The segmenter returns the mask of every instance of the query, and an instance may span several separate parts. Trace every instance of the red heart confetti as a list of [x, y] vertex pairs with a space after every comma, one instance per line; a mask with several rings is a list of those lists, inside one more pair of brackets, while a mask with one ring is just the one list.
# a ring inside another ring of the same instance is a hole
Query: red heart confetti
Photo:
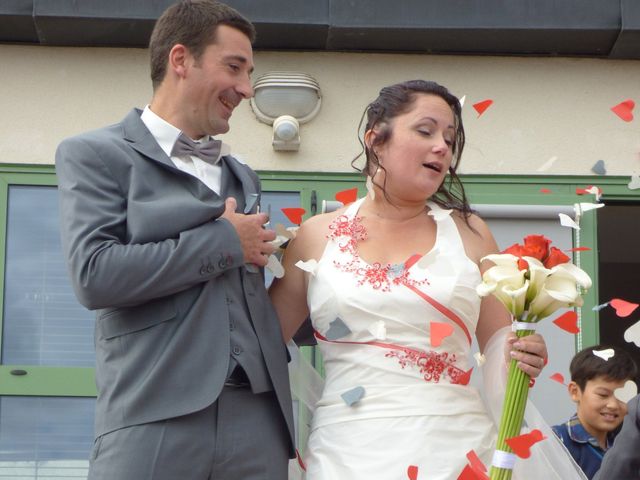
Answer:
[[489, 99], [488, 99], [477, 103], [473, 104], [473, 108], [478, 112], [478, 117], [479, 117], [493, 104], [493, 100]]
[[408, 467], [407, 473], [409, 480], [417, 480], [418, 471], [418, 467], [414, 465], [412, 465]]
[[626, 317], [630, 315], [639, 305], [638, 304], [615, 298], [608, 303], [616, 310], [616, 314], [620, 317]]
[[302, 217], [306, 212], [305, 208], [295, 207], [289, 208], [282, 208], [281, 210], [291, 223], [298, 225], [302, 224]]
[[297, 448], [295, 449], [296, 457], [296, 458], [301, 469], [306, 472], [306, 466], [303, 461], [299, 452]]
[[434, 322], [430, 322], [430, 330], [431, 344], [433, 347], [437, 347], [441, 345], [443, 339], [449, 336], [453, 333], [453, 325], [448, 323]]
[[355, 202], [357, 198], [358, 191], [357, 187], [345, 190], [335, 193], [335, 200], [339, 201], [345, 205]]
[[558, 373], [553, 373], [549, 378], [561, 384], [566, 386], [564, 377], [562, 374]]
[[470, 381], [473, 370], [473, 368], [472, 368], [466, 372], [458, 377], [457, 378], [456, 380], [451, 382], [451, 383], [461, 385], [468, 385]]
[[517, 456], [524, 459], [529, 458], [531, 454], [530, 447], [546, 438], [539, 429], [534, 429], [529, 433], [506, 439], [504, 440]]
[[631, 122], [634, 118], [633, 114], [633, 110], [635, 106], [635, 101], [628, 99], [610, 108], [614, 113], [625, 122]]
[[577, 187], [576, 190], [576, 194], [579, 195], [595, 194], [598, 198], [602, 193], [602, 189], [596, 186], [590, 185], [584, 188]]
[[471, 466], [473, 470], [484, 472], [488, 471], [486, 467], [479, 458], [474, 450], [472, 450], [468, 452], [466, 456], [469, 461]]
[[541, 188], [540, 191], [540, 193], [546, 194], [550, 194], [553, 192], [550, 189], [546, 188]]
[[585, 251], [589, 251], [592, 249], [589, 247], [576, 247], [574, 248], [567, 249], [564, 251], [571, 252], [578, 252]]
[[489, 477], [485, 474], [486, 468], [477, 456], [473, 450], [467, 453], [467, 457], [470, 463], [467, 465], [465, 467], [459, 476], [457, 480], [489, 480]]
[[461, 473], [457, 478], [457, 480], [481, 480], [477, 475], [475, 471], [472, 469], [470, 465], [466, 465], [462, 472]]
[[573, 311], [569, 311], [554, 320], [552, 322], [562, 329], [570, 333], [575, 334], [579, 333], [580, 329], [577, 324], [578, 319], [577, 314]]

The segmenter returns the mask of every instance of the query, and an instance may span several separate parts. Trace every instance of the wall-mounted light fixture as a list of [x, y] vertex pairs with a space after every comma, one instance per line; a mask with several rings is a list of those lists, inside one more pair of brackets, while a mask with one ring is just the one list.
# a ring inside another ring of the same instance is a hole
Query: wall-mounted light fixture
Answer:
[[272, 143], [274, 150], [298, 150], [300, 144], [299, 125], [309, 121], [319, 112], [321, 104], [321, 93], [319, 83], [313, 78], [303, 72], [270, 72], [258, 77], [254, 85], [254, 96], [250, 102], [252, 109], [259, 120], [273, 126], [273, 138]]

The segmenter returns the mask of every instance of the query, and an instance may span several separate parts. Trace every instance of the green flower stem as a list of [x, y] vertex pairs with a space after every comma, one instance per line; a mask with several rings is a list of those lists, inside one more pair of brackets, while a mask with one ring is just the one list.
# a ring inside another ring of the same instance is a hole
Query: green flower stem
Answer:
[[[530, 376], [517, 367], [517, 360], [511, 360], [509, 366], [508, 377], [497, 442], [497, 450], [508, 452], [513, 452], [504, 440], [519, 435], [524, 416], [529, 388]], [[492, 466], [490, 470], [490, 480], [511, 480], [512, 476], [512, 470]], [[534, 330], [518, 330], [515, 335], [519, 338], [533, 334]]]

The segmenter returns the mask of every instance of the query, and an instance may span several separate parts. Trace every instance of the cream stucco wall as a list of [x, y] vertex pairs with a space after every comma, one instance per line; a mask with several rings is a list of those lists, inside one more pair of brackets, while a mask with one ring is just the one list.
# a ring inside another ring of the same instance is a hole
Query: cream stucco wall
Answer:
[[[256, 76], [271, 70], [296, 70], [306, 72], [319, 80], [323, 94], [323, 107], [315, 119], [301, 127], [301, 149], [297, 152], [274, 152], [271, 146], [271, 127], [257, 122], [247, 101], [235, 111], [226, 141], [257, 170], [351, 172], [350, 161], [360, 151], [355, 132], [364, 107], [383, 85], [411, 78], [433, 79], [447, 86], [458, 96], [467, 95], [463, 114], [468, 140], [461, 168], [464, 173], [493, 173], [532, 174], [552, 157], [557, 157], [547, 174], [591, 174], [591, 167], [598, 160], [604, 160], [608, 174], [623, 175], [640, 172], [640, 117], [627, 124], [612, 113], [610, 107], [626, 99], [640, 100], [640, 61], [562, 58], [539, 58], [311, 52], [255, 52]], [[146, 49], [65, 48], [34, 46], [0, 45], [0, 163], [52, 163], [56, 146], [63, 137], [120, 120], [132, 106], [145, 106], [151, 95]], [[479, 118], [471, 104], [490, 98], [495, 104]]]

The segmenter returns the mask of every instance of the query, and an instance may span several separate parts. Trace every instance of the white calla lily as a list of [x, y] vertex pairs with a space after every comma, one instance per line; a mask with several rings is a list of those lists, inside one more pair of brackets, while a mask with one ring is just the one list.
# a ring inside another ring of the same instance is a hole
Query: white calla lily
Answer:
[[508, 254], [503, 255], [490, 255], [484, 258], [497, 264], [485, 271], [483, 275], [483, 282], [478, 285], [476, 289], [477, 294], [482, 297], [492, 294], [513, 314], [517, 314], [522, 312], [524, 308], [528, 283], [525, 279], [525, 271], [518, 268], [518, 257]]
[[[481, 259], [493, 262], [495, 265], [484, 272], [483, 281], [476, 289], [477, 294], [483, 297], [492, 294], [500, 301], [515, 318], [524, 321], [537, 321], [552, 314], [558, 309], [582, 305], [583, 301], [579, 287], [586, 289], [591, 287], [591, 280], [585, 272], [570, 262], [557, 265], [552, 268], [546, 268], [541, 261], [533, 257], [526, 256], [520, 257], [510, 254], [492, 254]], [[527, 269], [521, 270], [522, 260], [526, 261]]]
[[563, 276], [571, 277], [577, 285], [579, 285], [581, 288], [588, 289], [592, 286], [592, 281], [588, 274], [583, 270], [571, 263], [567, 262], [562, 264], [557, 265], [551, 269], [551, 275], [557, 275], [559, 274]]
[[529, 277], [529, 289], [527, 293], [527, 302], [530, 303], [538, 294], [541, 290], [547, 278], [551, 274], [552, 270], [548, 269], [536, 258], [526, 256], [522, 258], [527, 261], [529, 267], [527, 276]]
[[519, 257], [511, 254], [491, 254], [481, 258], [481, 262], [486, 260], [493, 263], [497, 266], [508, 266], [515, 265], [517, 269]]
[[591, 285], [591, 279], [583, 270], [570, 263], [565, 263], [553, 267], [543, 286], [541, 291], [535, 296], [530, 305], [530, 313], [535, 315], [540, 319], [544, 318], [552, 314], [559, 309], [577, 306], [582, 306], [583, 300], [578, 286], [584, 288], [589, 288]]

